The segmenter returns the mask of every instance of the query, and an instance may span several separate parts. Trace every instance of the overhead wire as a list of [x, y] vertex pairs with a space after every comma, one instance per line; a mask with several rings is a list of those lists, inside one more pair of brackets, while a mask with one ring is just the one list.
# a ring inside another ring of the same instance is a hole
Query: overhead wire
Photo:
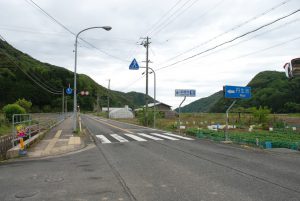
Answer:
[[[197, 2], [200, 0], [196, 0], [192, 1], [192, 3], [186, 7], [185, 6], [192, 0], [189, 0], [184, 4], [177, 10], [160, 24], [157, 28], [152, 31], [152, 34], [148, 34], [152, 37], [156, 35], [168, 26], [176, 19], [180, 16], [185, 12]], [[180, 11], [182, 8], [183, 10], [180, 13]]]
[[280, 43], [276, 44], [260, 50], [252, 52], [236, 57], [232, 59], [230, 59], [230, 61], [235, 60], [249, 56], [259, 53], [263, 52], [267, 50], [279, 47], [289, 43], [300, 39], [300, 36], [298, 36], [296, 37], [291, 39]]
[[[58, 93], [58, 91], [57, 93], [55, 89], [54, 92], [50, 86], [44, 87], [41, 83], [36, 80], [31, 76], [21, 67], [20, 66], [15, 60], [14, 58], [13, 58], [8, 54], [1, 48], [0, 50], [14, 65], [20, 70], [31, 80], [37, 85], [46, 91], [53, 94], [57, 95], [61, 95], [62, 93], [63, 92]], [[3, 36], [0, 35], [2, 40], [5, 41], [6, 41]]]
[[172, 64], [167, 65], [157, 69], [156, 71], [161, 70], [167, 68], [168, 68], [175, 65], [191, 59], [198, 56], [210, 51], [211, 51], [226, 44], [232, 43], [232, 42], [244, 37], [252, 33], [256, 32], [260, 30], [277, 22], [289, 17], [299, 12], [300, 10], [300, 9], [298, 9], [286, 15], [276, 19], [259, 27], [245, 33], [238, 36], [234, 38], [219, 44], [205, 50], [200, 52], [193, 55], [180, 60], [172, 63]]
[[239, 45], [243, 43], [258, 37], [266, 34], [276, 30], [284, 27], [289, 25], [293, 23], [299, 22], [300, 20], [300, 18], [298, 18], [296, 19], [291, 21], [283, 24], [279, 26], [273, 28], [263, 32], [255, 35], [251, 37], [245, 39], [229, 46], [227, 46], [223, 48], [217, 50], [208, 54], [202, 56], [202, 57], [206, 57], [210, 55], [215, 54], [217, 53], [228, 49]]
[[[68, 32], [74, 36], [76, 36], [76, 33], [75, 33], [68, 28], [63, 24], [56, 19], [42, 8], [36, 3], [32, 0], [25, 0], [25, 2], [26, 2], [32, 6], [34, 5], [37, 8], [45, 15]], [[127, 60], [123, 60], [125, 59], [120, 58], [100, 49], [87, 41], [80, 37], [79, 38], [79, 39], [87, 44], [91, 47], [106, 55], [121, 61], [126, 62], [130, 62]]]
[[171, 8], [160, 17], [151, 27], [144, 35], [148, 35], [148, 33], [149, 33], [153, 30], [151, 29], [155, 29], [155, 28], [170, 12], [183, 0], [178, 0]]
[[168, 61], [172, 60], [187, 53], [199, 48], [200, 47], [205, 45], [230, 32], [234, 31], [239, 28], [240, 28], [249, 23], [269, 13], [293, 0], [286, 0], [282, 2], [278, 4], [277, 4], [271, 8], [253, 17], [235, 26], [217, 35], [208, 40], [205, 41], [189, 49], [168, 59], [164, 62], [163, 63], [167, 62]]

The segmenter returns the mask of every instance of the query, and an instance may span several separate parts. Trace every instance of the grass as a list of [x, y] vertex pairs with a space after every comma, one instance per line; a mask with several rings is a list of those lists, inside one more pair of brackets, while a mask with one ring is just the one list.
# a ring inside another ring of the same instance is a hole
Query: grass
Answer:
[[0, 136], [5, 136], [3, 135], [11, 134], [11, 125], [5, 121], [4, 115], [1, 113], [0, 114]]
[[[229, 124], [233, 124], [239, 126], [239, 129], [231, 130], [229, 132], [230, 141], [231, 140], [237, 143], [256, 145], [256, 139], [258, 139], [259, 146], [264, 147], [266, 142], [268, 141], [272, 142], [272, 147], [282, 147], [287, 148], [300, 149], [300, 134], [299, 130], [293, 132], [290, 127], [289, 129], [284, 128], [285, 124], [283, 124], [283, 129], [276, 128], [276, 125], [283, 120], [287, 119], [291, 117], [298, 117], [298, 114], [287, 115], [281, 114], [271, 114], [269, 117], [269, 124], [267, 125], [274, 126], [274, 131], [263, 130], [261, 126], [256, 126], [253, 132], [248, 131], [250, 125], [254, 124], [252, 114], [241, 114], [240, 119], [238, 114], [230, 113], [229, 116]], [[187, 114], [183, 113], [180, 117], [182, 124], [186, 126], [186, 128], [183, 132], [187, 134], [196, 136], [200, 138], [207, 138], [218, 141], [223, 141], [225, 138], [224, 131], [211, 131], [207, 129], [207, 126], [213, 124], [225, 124], [225, 114], [221, 113], [203, 113]], [[172, 132], [178, 132], [177, 126], [178, 124], [178, 118], [168, 119], [159, 118], [161, 119], [157, 119], [156, 128]], [[135, 119], [119, 119], [118, 120], [129, 123], [140, 125], [136, 117]], [[300, 125], [300, 118], [295, 118], [297, 119], [296, 123]]]

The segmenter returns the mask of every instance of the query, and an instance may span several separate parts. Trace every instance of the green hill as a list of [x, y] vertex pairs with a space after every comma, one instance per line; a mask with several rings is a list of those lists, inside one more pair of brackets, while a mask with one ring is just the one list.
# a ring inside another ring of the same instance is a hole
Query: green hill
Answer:
[[[61, 94], [56, 95], [49, 92], [55, 90], [59, 91], [61, 93], [63, 87], [66, 88], [70, 82], [72, 88], [73, 85], [73, 72], [61, 67], [58, 67], [47, 63], [43, 63], [16, 49], [4, 41], [0, 40], [0, 108], [9, 103], [13, 103], [19, 98], [24, 98], [31, 101], [33, 104], [32, 112], [36, 112], [45, 111], [43, 112], [57, 111], [61, 111]], [[78, 74], [77, 85], [78, 91], [82, 90], [86, 90], [90, 92], [90, 96], [82, 96], [78, 95], [78, 103], [83, 110], [92, 110], [96, 102], [98, 93], [100, 97], [100, 105], [106, 108], [107, 100], [107, 89], [96, 83], [96, 82], [86, 75]], [[111, 99], [110, 104], [111, 107], [120, 107], [127, 105], [134, 108], [139, 106], [144, 105], [144, 94], [135, 92], [125, 93], [114, 91], [110, 91], [109, 95]], [[71, 94], [68, 98], [69, 111], [72, 111], [73, 101], [73, 97]]]
[[[247, 86], [250, 86], [252, 90], [252, 99], [238, 100], [233, 108], [242, 107], [246, 108], [253, 107], [265, 106], [273, 110], [271, 112], [282, 113], [287, 113], [300, 112], [300, 78], [296, 78], [291, 80], [287, 79], [284, 72], [270, 71], [265, 71], [259, 73], [251, 80]], [[217, 92], [211, 96], [198, 100], [184, 107], [182, 111], [185, 112], [225, 112], [233, 100], [223, 98], [222, 92]]]
[[[223, 96], [223, 92], [221, 91], [218, 92], [210, 96], [203, 98], [202, 98], [191, 103], [181, 108], [181, 112], [186, 113], [204, 112], [209, 112], [211, 108], [215, 105], [217, 101], [221, 99]], [[176, 110], [178, 113], [178, 108]]]

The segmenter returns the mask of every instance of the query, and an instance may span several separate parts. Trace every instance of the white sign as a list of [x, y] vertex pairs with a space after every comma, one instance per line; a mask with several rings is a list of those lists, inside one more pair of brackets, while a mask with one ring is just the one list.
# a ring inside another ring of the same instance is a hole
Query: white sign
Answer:
[[186, 96], [187, 97], [195, 97], [196, 95], [196, 90], [190, 89], [176, 89], [175, 92], [175, 96], [180, 97]]

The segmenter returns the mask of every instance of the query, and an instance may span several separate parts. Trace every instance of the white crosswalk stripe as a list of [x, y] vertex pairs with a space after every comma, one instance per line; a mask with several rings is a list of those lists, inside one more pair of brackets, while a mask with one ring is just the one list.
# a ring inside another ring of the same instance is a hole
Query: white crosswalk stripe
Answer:
[[170, 133], [164, 133], [164, 135], [166, 135], [176, 137], [182, 139], [188, 140], [192, 140], [194, 139], [186, 137], [178, 135], [177, 135]]
[[104, 135], [96, 135], [96, 137], [100, 139], [101, 143], [105, 144], [106, 143], [111, 143], [111, 141], [107, 139]]
[[128, 140], [124, 138], [119, 135], [115, 134], [111, 134], [111, 136], [120, 142], [128, 142]]
[[137, 134], [147, 138], [155, 140], [163, 140], [163, 139], [149, 135], [143, 133], [139, 133]]
[[132, 133], [134, 134], [128, 133], [111, 134], [103, 135], [96, 135], [97, 138], [104, 144], [112, 143], [116, 143], [121, 142], [121, 143], [135, 141], [144, 142], [154, 140], [156, 141], [169, 140], [194, 140], [194, 139], [187, 137], [166, 132], [164, 133]]
[[156, 133], [151, 133], [151, 135], [153, 135], [167, 139], [172, 140], [179, 140], [179, 139], [171, 137], [164, 135]]
[[137, 141], [148, 141], [144, 139], [135, 135], [131, 134], [124, 134], [127, 136]]

